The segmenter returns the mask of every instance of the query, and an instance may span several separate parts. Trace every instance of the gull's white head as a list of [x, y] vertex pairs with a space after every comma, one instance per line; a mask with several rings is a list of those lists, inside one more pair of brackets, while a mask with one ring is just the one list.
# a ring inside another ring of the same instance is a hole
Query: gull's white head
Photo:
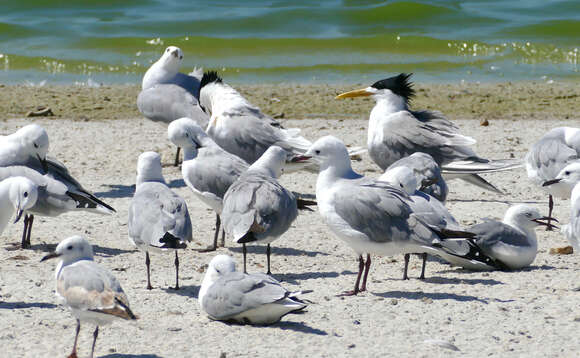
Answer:
[[81, 259], [92, 260], [93, 258], [93, 249], [89, 242], [83, 237], [79, 235], [75, 235], [60, 242], [56, 248], [55, 251], [43, 257], [40, 261], [43, 261], [54, 258], [60, 258], [64, 265], [77, 261]]
[[268, 148], [262, 155], [259, 159], [250, 166], [248, 170], [264, 170], [268, 172], [271, 176], [275, 178], [279, 178], [283, 172], [283, 168], [287, 158], [288, 154], [285, 150], [278, 146], [274, 145]]
[[[534, 207], [528, 205], [522, 204], [518, 204], [510, 207], [505, 213], [503, 222], [519, 229], [532, 230], [536, 227], [541, 225], [546, 226], [554, 226], [544, 221], [548, 219], [548, 217], [541, 215], [538, 209]], [[551, 220], [556, 221], [553, 217]]]
[[208, 289], [219, 279], [226, 274], [231, 273], [236, 271], [235, 266], [235, 261], [231, 256], [227, 255], [217, 255], [211, 260], [209, 264], [200, 289], [198, 296], [198, 300], [199, 304], [203, 307], [203, 300]]
[[567, 198], [570, 197], [572, 190], [577, 183], [580, 183], [580, 160], [577, 160], [565, 166], [558, 174], [555, 179], [549, 180], [543, 183], [542, 185], [551, 192], [557, 192], [559, 197], [560, 196]]
[[386, 171], [383, 175], [380, 176], [379, 180], [387, 182], [396, 187], [406, 192], [410, 195], [415, 194], [417, 186], [417, 181], [415, 175], [411, 169], [407, 167], [402, 166], [400, 167], [396, 167]]
[[163, 67], [167, 71], [172, 73], [177, 74], [181, 65], [183, 58], [183, 53], [181, 49], [175, 46], [168, 46], [165, 50], [161, 57], [158, 61]]
[[9, 199], [13, 206], [16, 213], [14, 223], [18, 222], [18, 221], [24, 212], [34, 206], [38, 197], [38, 186], [25, 177], [10, 177], [1, 182], [1, 183], [9, 186]]
[[319, 163], [321, 171], [330, 167], [332, 167], [351, 170], [348, 151], [344, 143], [338, 138], [331, 136], [326, 136], [319, 139], [313, 143], [304, 155], [303, 158], [307, 158]]
[[412, 82], [409, 80], [412, 74], [402, 73], [398, 75], [378, 81], [366, 88], [346, 92], [336, 96], [336, 99], [359, 97], [366, 96], [372, 96], [375, 100], [388, 99], [399, 107], [406, 108], [413, 97], [415, 93]]
[[204, 131], [194, 120], [184, 117], [171, 122], [168, 127], [168, 139], [177, 146], [183, 148], [199, 149], [203, 146], [203, 142], [208, 136]]
[[137, 177], [136, 182], [137, 186], [144, 182], [159, 182], [166, 183], [162, 174], [161, 158], [159, 154], [155, 152], [145, 152], [140, 155], [138, 159], [137, 168]]
[[16, 138], [18, 138], [22, 148], [21, 150], [29, 155], [37, 158], [41, 161], [45, 161], [49, 146], [49, 142], [48, 135], [44, 128], [36, 124], [30, 124], [21, 128], [14, 134]]

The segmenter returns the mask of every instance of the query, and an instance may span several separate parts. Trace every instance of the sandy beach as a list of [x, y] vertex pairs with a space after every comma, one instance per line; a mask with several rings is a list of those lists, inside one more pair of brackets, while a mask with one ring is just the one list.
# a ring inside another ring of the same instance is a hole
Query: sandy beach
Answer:
[[[182, 180], [179, 168], [171, 166], [175, 148], [168, 142], [165, 127], [141, 118], [135, 106], [138, 86], [118, 86], [97, 88], [4, 86], [0, 88], [0, 135], [11, 133], [27, 123], [37, 123], [49, 131], [50, 153], [65, 163], [75, 178], [118, 211], [116, 215], [106, 216], [77, 212], [51, 218], [36, 217], [32, 233], [32, 250], [18, 250], [23, 223], [8, 226], [0, 238], [0, 355], [10, 357], [60, 357], [68, 355], [73, 344], [75, 319], [55, 298], [54, 262], [39, 262], [61, 239], [80, 233], [92, 242], [98, 262], [111, 270], [121, 283], [139, 320], [135, 323], [119, 322], [101, 329], [95, 353], [100, 357], [367, 357], [385, 356], [406, 357], [464, 356], [469, 357], [576, 357], [580, 348], [580, 314], [577, 309], [580, 301], [580, 261], [577, 255], [550, 255], [549, 248], [568, 245], [563, 235], [538, 229], [539, 252], [531, 268], [513, 272], [471, 272], [432, 261], [427, 264], [426, 281], [418, 280], [422, 261], [412, 257], [409, 281], [402, 281], [403, 257], [374, 257], [368, 291], [355, 297], [335, 297], [353, 286], [358, 265], [353, 251], [330, 233], [317, 212], [302, 213], [284, 236], [273, 243], [272, 272], [290, 290], [314, 290], [306, 297], [313, 302], [302, 314], [285, 316], [280, 323], [267, 327], [236, 326], [210, 321], [199, 309], [197, 297], [206, 265], [216, 253], [199, 253], [193, 250], [207, 246], [213, 238], [215, 214], [193, 196]], [[476, 153], [487, 158], [523, 158], [530, 145], [553, 126], [580, 126], [577, 84], [504, 83], [479, 85], [440, 85], [418, 86], [416, 108], [438, 108], [455, 121], [463, 133], [477, 139]], [[181, 291], [167, 289], [174, 284], [173, 256], [159, 254], [151, 256], [153, 290], [147, 291], [144, 255], [133, 247], [127, 236], [127, 211], [134, 188], [137, 155], [150, 149], [163, 155], [165, 180], [187, 201], [194, 228], [194, 241], [181, 255]], [[334, 101], [334, 94], [366, 85], [308, 86], [290, 85], [240, 86], [244, 95], [270, 115], [279, 114], [284, 127], [299, 127], [309, 140], [331, 133], [351, 145], [365, 146], [368, 114], [373, 104], [369, 101]], [[502, 197], [458, 181], [451, 181], [448, 208], [463, 225], [471, 225], [486, 217], [501, 218], [511, 203], [530, 203], [547, 215], [547, 196], [528, 181], [524, 168], [484, 176], [506, 193]], [[315, 194], [316, 175], [299, 173], [282, 176], [281, 182], [292, 191]], [[265, 272], [265, 246], [250, 247], [248, 271]], [[352, 165], [356, 171], [372, 177], [382, 173], [366, 154]], [[83, 326], [79, 340], [79, 356], [89, 355], [93, 327]], [[569, 201], [556, 200], [554, 215], [563, 223], [568, 223]], [[41, 106], [51, 106], [55, 117], [24, 118], [26, 112]], [[241, 249], [226, 239], [226, 246], [217, 252], [231, 254], [241, 266]], [[433, 344], [433, 340], [454, 344], [459, 352]], [[489, 126], [479, 126], [481, 118], [489, 119]]]

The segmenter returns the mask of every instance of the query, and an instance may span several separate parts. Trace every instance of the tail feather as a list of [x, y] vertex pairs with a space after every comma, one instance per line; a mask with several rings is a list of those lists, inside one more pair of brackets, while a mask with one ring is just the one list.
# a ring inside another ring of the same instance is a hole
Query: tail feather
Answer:
[[187, 244], [185, 243], [179, 238], [175, 236], [168, 232], [167, 231], [164, 235], [164, 236], [158, 241], [163, 244], [158, 248], [167, 249], [183, 249], [187, 247]]
[[498, 194], [503, 195], [504, 193], [499, 189], [479, 175], [477, 174], [471, 174], [467, 175], [463, 175], [458, 177], [458, 178], [467, 182], [474, 185], [489, 191], [494, 192]]
[[77, 202], [76, 209], [94, 209], [99, 212], [106, 214], [112, 214], [117, 211], [112, 207], [99, 199], [92, 194], [84, 191], [82, 192], [75, 192], [67, 191], [66, 194]]
[[299, 210], [313, 211], [315, 211], [308, 206], [317, 206], [317, 202], [312, 200], [307, 200], [298, 198], [296, 200], [297, 202], [297, 206]]
[[455, 161], [441, 166], [443, 174], [469, 174], [486, 173], [510, 170], [522, 167], [524, 164], [521, 159], [506, 159], [502, 160], [480, 161], [464, 160], [466, 161]]

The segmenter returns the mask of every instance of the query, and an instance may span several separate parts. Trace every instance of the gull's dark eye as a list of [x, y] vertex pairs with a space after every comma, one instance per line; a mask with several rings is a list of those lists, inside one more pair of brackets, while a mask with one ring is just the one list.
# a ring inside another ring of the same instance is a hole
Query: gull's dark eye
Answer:
[[180, 59], [184, 58], [182, 57], [184, 56], [180, 56]]
[[185, 133], [185, 136], [189, 138], [189, 134], [187, 133]]
[[23, 195], [25, 198], [28, 197], [28, 192], [24, 192]]
[[563, 174], [567, 175], [570, 175], [570, 171], [567, 171]]
[[531, 213], [527, 213], [525, 214], [527, 217], [531, 217], [533, 215]]
[[39, 148], [38, 144], [37, 143], [33, 143], [35, 148]]
[[315, 150], [315, 154], [319, 155], [321, 152], [320, 150]]
[[70, 244], [67, 248], [67, 250], [72, 250], [73, 248], [72, 244], [71, 246]]
[[401, 188], [403, 188], [403, 184], [401, 183], [399, 184]]
[[169, 52], [171, 50], [168, 48], [167, 47], [166, 52]]

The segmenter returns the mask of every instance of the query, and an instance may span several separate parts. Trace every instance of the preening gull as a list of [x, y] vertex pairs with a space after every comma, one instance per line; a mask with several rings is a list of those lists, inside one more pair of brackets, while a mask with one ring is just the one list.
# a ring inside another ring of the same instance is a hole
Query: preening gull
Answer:
[[[494, 262], [478, 251], [476, 247], [471, 247], [470, 252], [465, 255], [453, 252], [440, 244], [446, 237], [443, 232], [426, 224], [412, 211], [407, 193], [385, 182], [363, 177], [352, 170], [346, 148], [343, 142], [333, 136], [327, 136], [317, 140], [303, 156], [317, 160], [320, 167], [316, 188], [316, 196], [320, 213], [333, 233], [348, 244], [356, 253], [359, 258], [359, 270], [353, 291], [344, 293], [350, 295], [366, 290], [366, 281], [370, 266], [370, 254], [389, 255], [412, 253], [427, 253], [442, 257], [455, 256], [482, 268], [490, 268]], [[365, 273], [360, 287], [358, 286], [364, 269]], [[362, 254], [367, 254], [366, 265]]]
[[200, 306], [212, 320], [216, 320], [246, 324], [264, 325], [276, 323], [288, 313], [303, 310], [307, 305], [297, 297], [306, 292], [291, 292], [282, 287], [278, 281], [268, 275], [260, 274], [248, 274], [235, 271], [235, 263], [232, 257], [225, 255], [217, 255], [210, 262], [201, 286], [198, 298]]
[[0, 181], [0, 235], [3, 232], [14, 212], [16, 213], [14, 223], [18, 222], [24, 212], [35, 204], [38, 196], [38, 186], [25, 177], [17, 177], [10, 177]]
[[[229, 188], [249, 166], [245, 161], [221, 148], [204, 132], [202, 128], [189, 118], [181, 118], [171, 123], [168, 127], [168, 139], [177, 146], [183, 148], [184, 154], [184, 160], [182, 166], [182, 175], [185, 183], [201, 201], [216, 212], [216, 227], [213, 244], [204, 251], [211, 251], [217, 248], [221, 221], [220, 217], [223, 206], [223, 197]], [[223, 246], [224, 237], [223, 234], [221, 246]]]
[[93, 335], [93, 342], [90, 357], [93, 356], [100, 326], [111, 323], [114, 319], [136, 320], [137, 318], [130, 309], [127, 297], [116, 278], [106, 269], [93, 261], [93, 252], [92, 247], [85, 238], [78, 236], [73, 236], [64, 240], [57, 246], [55, 251], [43, 257], [41, 261], [53, 258], [60, 258], [55, 272], [56, 280], [56, 295], [72, 313], [77, 322], [75, 338], [72, 352], [68, 357], [77, 357], [77, 343], [81, 322], [97, 325]]
[[570, 197], [572, 188], [569, 184], [555, 182], [551, 185], [542, 185], [547, 181], [553, 180], [565, 166], [573, 162], [580, 162], [580, 128], [568, 127], [558, 127], [549, 131], [536, 142], [532, 145], [525, 158], [525, 164], [529, 180], [549, 193], [549, 211], [548, 216], [552, 216], [553, 206], [553, 196], [566, 199]]
[[476, 142], [473, 138], [460, 134], [458, 127], [447, 119], [442, 113], [435, 111], [414, 111], [409, 108], [410, 101], [414, 97], [415, 92], [409, 79], [411, 74], [403, 74], [378, 81], [366, 88], [339, 94], [336, 99], [365, 96], [372, 96], [377, 103], [370, 113], [367, 144], [369, 153], [374, 162], [384, 170], [397, 160], [417, 152], [427, 153], [440, 165], [445, 175], [450, 178], [459, 178], [490, 191], [501, 193], [501, 191], [481, 177], [480, 173], [492, 172], [516, 168], [521, 166], [520, 160], [500, 160], [494, 161], [479, 157], [469, 146]]
[[277, 146], [272, 146], [264, 153], [260, 159], [250, 166], [228, 190], [224, 196], [222, 218], [225, 231], [234, 237], [232, 241], [243, 244], [244, 272], [246, 272], [246, 243], [256, 242], [267, 244], [267, 273], [270, 274], [270, 243], [286, 232], [299, 213], [295, 196], [276, 180], [281, 174], [287, 155], [285, 150]]
[[160, 156], [154, 152], [144, 152], [139, 156], [137, 168], [137, 180], [136, 189], [129, 208], [128, 228], [129, 238], [141, 251], [145, 251], [145, 261], [147, 269], [147, 289], [152, 289], [150, 278], [150, 264], [149, 251], [164, 251], [175, 250], [175, 255], [176, 282], [175, 289], [179, 289], [179, 268], [178, 249], [185, 249], [188, 242], [192, 240], [192, 225], [185, 200], [169, 189], [165, 183], [162, 173]]

